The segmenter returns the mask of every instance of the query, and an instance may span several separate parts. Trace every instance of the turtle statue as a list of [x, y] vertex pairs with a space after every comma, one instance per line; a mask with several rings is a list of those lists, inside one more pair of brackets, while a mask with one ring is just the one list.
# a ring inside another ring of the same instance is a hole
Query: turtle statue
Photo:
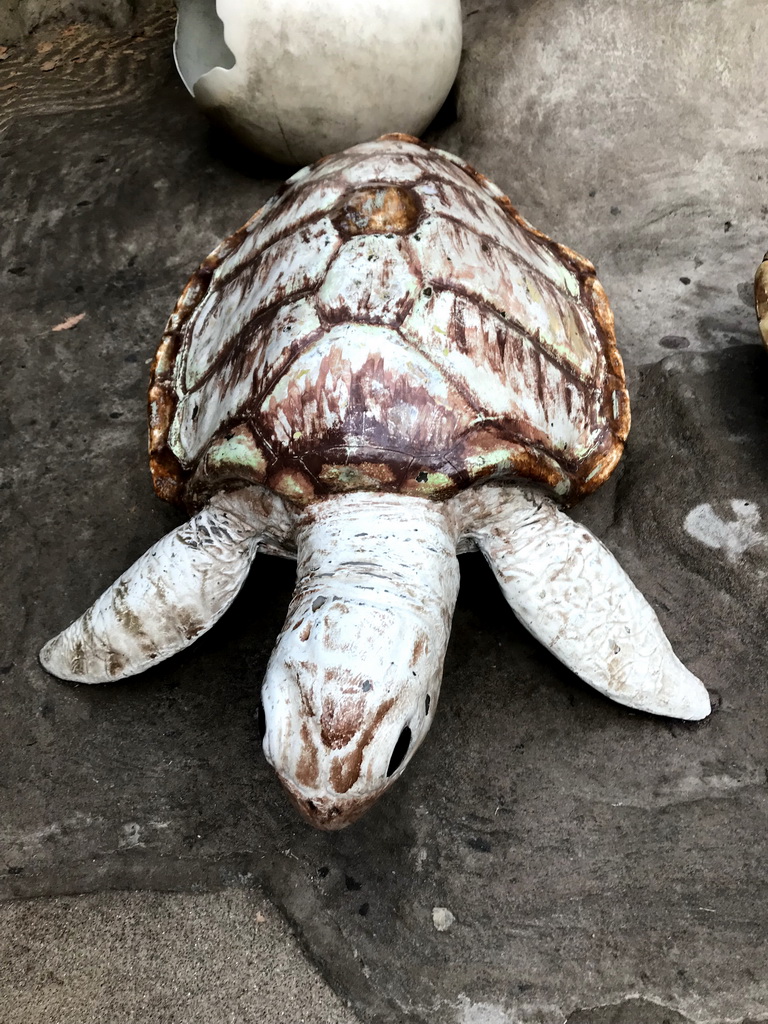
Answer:
[[458, 552], [481, 550], [516, 616], [549, 650], [592, 687], [626, 706], [681, 719], [700, 720], [711, 712], [707, 690], [677, 659], [652, 609], [605, 547], [557, 506], [573, 503], [605, 482], [621, 456], [631, 414], [608, 303], [590, 262], [530, 227], [495, 186], [456, 157], [403, 135], [389, 135], [319, 161], [295, 174], [263, 208], [210, 255], [192, 277], [173, 312], [154, 362], [149, 395], [151, 468], [157, 494], [185, 506], [193, 516], [150, 548], [80, 618], [42, 648], [42, 665], [60, 678], [93, 684], [131, 676], [183, 649], [218, 620], [239, 592], [258, 550], [297, 559], [297, 585], [263, 682], [264, 752], [299, 810], [314, 826], [336, 830], [355, 820], [399, 777], [428, 730], [435, 713], [459, 580]]
[[768, 349], [768, 253], [766, 253], [756, 273], [754, 285], [755, 305], [762, 342]]

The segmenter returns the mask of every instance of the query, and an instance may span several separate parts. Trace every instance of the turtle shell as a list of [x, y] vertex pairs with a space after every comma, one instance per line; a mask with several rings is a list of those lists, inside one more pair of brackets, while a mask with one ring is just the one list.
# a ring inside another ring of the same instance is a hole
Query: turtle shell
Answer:
[[532, 228], [493, 184], [455, 157], [404, 135], [390, 135], [322, 160], [296, 173], [264, 207], [207, 258], [187, 285], [170, 319], [154, 363], [150, 391], [150, 456], [155, 489], [161, 497], [197, 506], [216, 490], [257, 482], [302, 505], [329, 493], [374, 489], [440, 499], [487, 478], [533, 481], [570, 503], [603, 483], [620, 457], [629, 426], [629, 405], [608, 302], [591, 263]]

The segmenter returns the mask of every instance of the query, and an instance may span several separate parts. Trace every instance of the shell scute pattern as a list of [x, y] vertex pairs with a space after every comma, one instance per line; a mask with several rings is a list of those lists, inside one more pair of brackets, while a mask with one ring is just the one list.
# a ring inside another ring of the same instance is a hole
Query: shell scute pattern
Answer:
[[223, 360], [217, 372], [208, 375], [204, 382], [194, 390], [185, 392], [180, 399], [171, 438], [174, 447], [187, 453], [192, 460], [197, 459], [223, 422], [228, 422], [252, 400], [254, 380], [266, 382], [279, 378], [304, 347], [324, 334], [314, 302], [304, 297], [278, 309], [273, 317], [253, 327], [245, 344], [233, 348], [231, 356]]
[[423, 184], [420, 189], [426, 217], [456, 222], [456, 209], [461, 208], [460, 226], [471, 231], [484, 242], [504, 251], [507, 259], [523, 261], [529, 271], [537, 271], [544, 277], [551, 280], [573, 298], [579, 295], [579, 284], [577, 276], [549, 250], [535, 243], [528, 232], [513, 220], [498, 202], [479, 189], [471, 192], [457, 183], [441, 179], [433, 179]]
[[453, 219], [429, 217], [418, 228], [419, 239], [413, 242], [419, 260], [426, 266], [432, 265], [441, 268], [431, 283], [456, 293], [463, 293], [503, 317], [519, 324], [556, 359], [561, 358], [568, 368], [586, 379], [593, 379], [603, 369], [594, 326], [586, 321], [577, 305], [567, 299], [557, 287], [543, 275], [533, 271], [493, 240], [487, 240]]
[[386, 139], [386, 144], [382, 146], [382, 140], [365, 143], [336, 155], [324, 158], [316, 163], [312, 172], [301, 182], [304, 187], [311, 182], [312, 188], [315, 181], [321, 182], [330, 177], [336, 178], [341, 188], [346, 191], [375, 182], [384, 182], [408, 186], [417, 183], [430, 173], [429, 156], [425, 162], [425, 153], [433, 152], [428, 147], [415, 140], [406, 137]]
[[[292, 365], [291, 373], [283, 375], [260, 406], [257, 414], [263, 429], [270, 430], [270, 440], [285, 449], [307, 438], [328, 437], [348, 451], [378, 451], [383, 433], [392, 442], [391, 455], [401, 452], [408, 461], [414, 451], [436, 455], [448, 449], [477, 416], [443, 374], [426, 358], [405, 345], [396, 330], [376, 325], [360, 325], [342, 324], [331, 329], [316, 344], [305, 349]], [[311, 446], [302, 461], [316, 461]]]
[[251, 334], [258, 318], [303, 294], [316, 290], [339, 246], [339, 240], [326, 244], [335, 235], [329, 221], [322, 219], [313, 225], [303, 228], [299, 237], [288, 236], [271, 245], [236, 271], [212, 284], [198, 309], [183, 328], [182, 343], [185, 352], [184, 391], [194, 388], [232, 351], [236, 359], [235, 349], [252, 344]]
[[360, 322], [399, 326], [412, 308], [421, 287], [421, 277], [400, 237], [375, 234], [360, 234], [345, 243], [331, 267], [318, 293], [318, 301], [321, 314], [328, 323]]
[[242, 242], [215, 270], [212, 281], [216, 285], [243, 269], [247, 264], [261, 256], [269, 247], [304, 228], [313, 226], [333, 209], [339, 198], [338, 186], [320, 184], [315, 188], [305, 189], [297, 195], [292, 194], [284, 198], [279, 196], [268, 201], [248, 223]]
[[618, 460], [629, 425], [629, 410], [609, 307], [590, 263], [529, 227], [494, 185], [455, 158], [400, 135], [361, 145], [297, 173], [267, 205], [205, 261], [170, 320], [151, 387], [151, 462], [160, 496], [197, 503], [218, 487], [239, 482], [264, 482], [292, 500], [306, 502], [325, 493], [362, 488], [442, 497], [489, 475], [532, 479], [570, 501], [600, 485]]
[[[579, 443], [588, 447], [596, 401], [595, 388], [581, 386], [581, 382], [568, 375], [537, 346], [529, 343], [515, 328], [468, 297], [445, 288], [431, 290], [428, 296], [422, 295], [417, 306], [402, 328], [404, 335], [415, 345], [428, 334], [429, 325], [446, 325], [438, 332], [432, 327], [430, 357], [446, 374], [451, 373], [461, 380], [469, 403], [482, 413], [485, 422], [503, 424], [509, 435], [545, 448], [549, 437], [555, 451], [566, 452], [570, 446], [580, 455]], [[585, 425], [580, 432], [574, 430], [574, 422]]]

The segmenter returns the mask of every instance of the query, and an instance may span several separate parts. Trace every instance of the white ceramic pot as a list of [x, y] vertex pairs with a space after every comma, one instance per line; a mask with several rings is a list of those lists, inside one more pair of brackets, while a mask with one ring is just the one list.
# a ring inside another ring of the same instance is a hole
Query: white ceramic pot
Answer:
[[458, 70], [462, 41], [460, 0], [178, 0], [178, 21], [174, 51], [179, 74], [198, 104], [248, 145], [272, 159], [289, 164], [303, 164], [387, 132], [422, 133], [445, 100]]

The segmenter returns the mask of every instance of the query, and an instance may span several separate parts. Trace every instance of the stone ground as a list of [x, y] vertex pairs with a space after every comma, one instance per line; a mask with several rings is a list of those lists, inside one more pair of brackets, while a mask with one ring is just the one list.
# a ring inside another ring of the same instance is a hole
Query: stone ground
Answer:
[[[2, 530], [7, 552], [0, 580], [4, 777], [0, 780], [1, 1018], [10, 1021], [328, 1021], [361, 1021], [433, 1024], [765, 1024], [768, 1020], [766, 641], [768, 369], [750, 306], [751, 277], [768, 243], [767, 126], [752, 104], [762, 93], [758, 0], [654, 0], [641, 8], [619, 0], [476, 2], [466, 6], [466, 50], [458, 88], [429, 135], [491, 175], [532, 222], [594, 259], [613, 302], [633, 389], [634, 424], [627, 455], [613, 481], [576, 513], [609, 544], [653, 603], [679, 653], [715, 694], [716, 712], [706, 724], [689, 726], [627, 712], [582, 685], [516, 625], [479, 558], [466, 556], [441, 705], [432, 733], [401, 782], [361, 823], [340, 834], [314, 833], [298, 821], [261, 756], [254, 717], [260, 680], [290, 597], [292, 565], [263, 557], [232, 611], [188, 652], [132, 682], [89, 688], [55, 683], [36, 664], [39, 645], [80, 612], [120, 571], [179, 519], [151, 493], [144, 452], [147, 363], [185, 278], [216, 242], [249, 217], [285, 173], [241, 153], [207, 127], [175, 76], [169, 50], [173, 19], [160, 7], [130, 34], [88, 27], [46, 29], [0, 55], [0, 193]], [[433, 928], [432, 908], [447, 907], [456, 919], [447, 931]]]
[[0, 905], [0, 961], [3, 965], [0, 993], [3, 1024], [39, 1024], [107, 1021], [143, 1024], [218, 1024], [222, 1022], [268, 1021], [289, 1024], [350, 1024], [357, 1019], [327, 988], [314, 968], [309, 966], [280, 915], [256, 891], [229, 888], [217, 893], [106, 892], [80, 896], [7, 901]]

